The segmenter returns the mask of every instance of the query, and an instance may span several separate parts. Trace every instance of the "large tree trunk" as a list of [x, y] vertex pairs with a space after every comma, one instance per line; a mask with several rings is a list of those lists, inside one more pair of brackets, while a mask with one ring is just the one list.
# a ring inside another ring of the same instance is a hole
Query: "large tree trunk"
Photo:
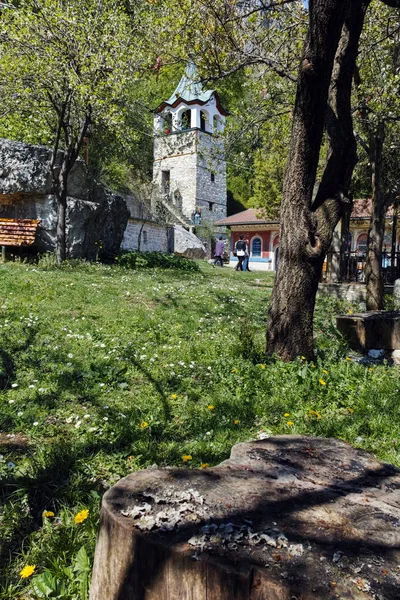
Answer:
[[[276, 280], [271, 300], [269, 327], [267, 333], [267, 353], [278, 355], [286, 361], [302, 355], [309, 359], [314, 358], [313, 317], [316, 295], [325, 255], [331, 243], [333, 231], [349, 203], [347, 196], [348, 187], [356, 159], [350, 109], [351, 84], [365, 9], [370, 0], [314, 0], [309, 3], [310, 24], [299, 73], [288, 164], [285, 175], [281, 214], [280, 257]], [[325, 118], [329, 139], [328, 162], [314, 204], [312, 198]]]
[[67, 256], [66, 223], [67, 199], [67, 185], [69, 172], [67, 166], [67, 159], [64, 153], [64, 157], [62, 161], [56, 183], [55, 195], [57, 203], [57, 216], [56, 239], [56, 253], [57, 263], [60, 264], [66, 260]]
[[372, 196], [373, 208], [368, 235], [367, 257], [365, 268], [366, 285], [367, 289], [366, 300], [367, 310], [383, 310], [384, 306], [384, 288], [382, 268], [382, 250], [385, 228], [385, 215], [386, 209], [382, 178], [382, 161], [383, 147], [385, 136], [385, 127], [384, 122], [379, 122], [374, 138], [370, 140], [370, 158], [372, 173]]

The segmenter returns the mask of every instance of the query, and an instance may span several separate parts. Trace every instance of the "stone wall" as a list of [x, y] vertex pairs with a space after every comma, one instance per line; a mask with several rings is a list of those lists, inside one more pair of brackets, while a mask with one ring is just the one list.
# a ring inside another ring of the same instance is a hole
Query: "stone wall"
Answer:
[[[56, 201], [54, 196], [50, 166], [52, 152], [49, 148], [0, 139], [0, 218], [28, 218], [40, 220], [34, 247], [39, 251], [54, 251], [56, 244]], [[124, 199], [91, 180], [83, 160], [78, 160], [71, 172], [68, 183], [67, 216], [67, 249], [69, 258], [79, 258], [94, 259], [98, 256], [109, 257], [118, 253], [128, 219], [129, 213]]]
[[142, 221], [130, 218], [125, 231], [121, 246], [121, 250], [128, 251], [133, 251], [138, 249], [138, 242], [140, 230], [143, 225], [141, 236], [141, 245], [140, 249], [144, 252], [149, 251], [153, 251], [168, 252], [168, 238], [167, 227], [153, 222], [145, 222], [144, 226]]
[[163, 195], [162, 171], [170, 171], [170, 202], [190, 220], [197, 206], [202, 208], [202, 222], [213, 222], [226, 216], [226, 165], [223, 155], [223, 142], [216, 137], [198, 130], [189, 130], [189, 131], [172, 134], [155, 138], [154, 153], [153, 182]]

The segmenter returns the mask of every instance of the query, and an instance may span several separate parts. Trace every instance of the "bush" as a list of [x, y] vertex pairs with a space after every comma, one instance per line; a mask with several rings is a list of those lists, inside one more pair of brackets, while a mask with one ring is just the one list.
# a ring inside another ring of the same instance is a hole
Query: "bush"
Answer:
[[148, 269], [152, 268], [171, 269], [192, 272], [196, 272], [200, 271], [200, 267], [195, 261], [172, 254], [168, 254], [159, 252], [128, 252], [117, 257], [117, 262], [120, 266], [131, 269]]

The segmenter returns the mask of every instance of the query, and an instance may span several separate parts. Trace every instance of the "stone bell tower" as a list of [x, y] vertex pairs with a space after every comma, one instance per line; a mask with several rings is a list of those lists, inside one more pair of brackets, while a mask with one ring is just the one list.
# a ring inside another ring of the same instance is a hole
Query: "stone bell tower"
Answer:
[[203, 90], [196, 67], [193, 62], [189, 62], [177, 87], [169, 99], [161, 103], [155, 111], [154, 122], [154, 152], [153, 183], [158, 193], [158, 199], [168, 211], [171, 221], [181, 224], [188, 228], [200, 224], [210, 224], [226, 216], [226, 167], [222, 135], [225, 125], [226, 112], [221, 105], [218, 95], [214, 90]]

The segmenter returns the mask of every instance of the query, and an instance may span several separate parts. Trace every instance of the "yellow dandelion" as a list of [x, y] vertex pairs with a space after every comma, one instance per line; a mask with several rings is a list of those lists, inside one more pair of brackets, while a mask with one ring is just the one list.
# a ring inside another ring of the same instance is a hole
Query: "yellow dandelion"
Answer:
[[209, 463], [202, 463], [200, 466], [201, 469], [205, 469], [209, 467]]
[[326, 383], [323, 379], [319, 379], [319, 383], [322, 385], [326, 385]]
[[19, 572], [20, 578], [25, 579], [29, 577], [34, 573], [36, 566], [37, 565], [27, 565]]
[[353, 314], [353, 312], [354, 311], [350, 310], [348, 312], [349, 315]]
[[290, 413], [284, 413], [284, 417], [286, 418], [290, 416]]
[[209, 404], [207, 408], [211, 411], [214, 410], [215, 406], [210, 404], [210, 406]]
[[239, 423], [239, 419], [235, 419], [234, 422], [235, 425], [238, 425]]
[[322, 369], [322, 373], [327, 374], [329, 374], [327, 373], [329, 372], [324, 369]]
[[371, 371], [375, 370], [371, 367], [369, 369], [369, 371], [373, 372]]
[[261, 364], [258, 366], [262, 369], [265, 369], [266, 368], [266, 364]]
[[287, 423], [287, 427], [288, 426], [290, 427], [294, 425], [294, 422], [292, 421], [287, 421], [286, 425]]
[[238, 372], [238, 371], [235, 367], [233, 370], [232, 368], [232, 373], [234, 373]]
[[143, 420], [140, 424], [140, 428], [144, 429], [148, 427], [149, 426], [148, 422], [144, 421]]
[[349, 407], [347, 407], [347, 411], [351, 413], [355, 412], [353, 411], [355, 410]]
[[127, 460], [132, 460], [136, 457], [133, 455], [129, 455], [131, 456], [128, 456]]
[[89, 510], [88, 509], [84, 509], [81, 511], [76, 515], [75, 514], [74, 520], [75, 524], [79, 524], [83, 522], [87, 519], [89, 514]]
[[349, 361], [353, 360], [349, 357], [346, 357], [347, 362], [348, 361]]
[[311, 367], [315, 369], [317, 367], [315, 365], [311, 365]]
[[183, 454], [182, 459], [184, 462], [188, 462], [192, 460], [192, 456], [190, 455], [184, 455]]
[[309, 416], [314, 416], [318, 418], [316, 419], [321, 419], [322, 417], [320, 413], [316, 411], [312, 410], [309, 410]]
[[177, 394], [171, 394], [170, 397], [172, 399], [177, 399]]
[[306, 357], [305, 356], [301, 356], [301, 360], [306, 360]]
[[55, 513], [51, 511], [44, 511], [43, 516], [49, 518], [54, 517], [55, 515]]

